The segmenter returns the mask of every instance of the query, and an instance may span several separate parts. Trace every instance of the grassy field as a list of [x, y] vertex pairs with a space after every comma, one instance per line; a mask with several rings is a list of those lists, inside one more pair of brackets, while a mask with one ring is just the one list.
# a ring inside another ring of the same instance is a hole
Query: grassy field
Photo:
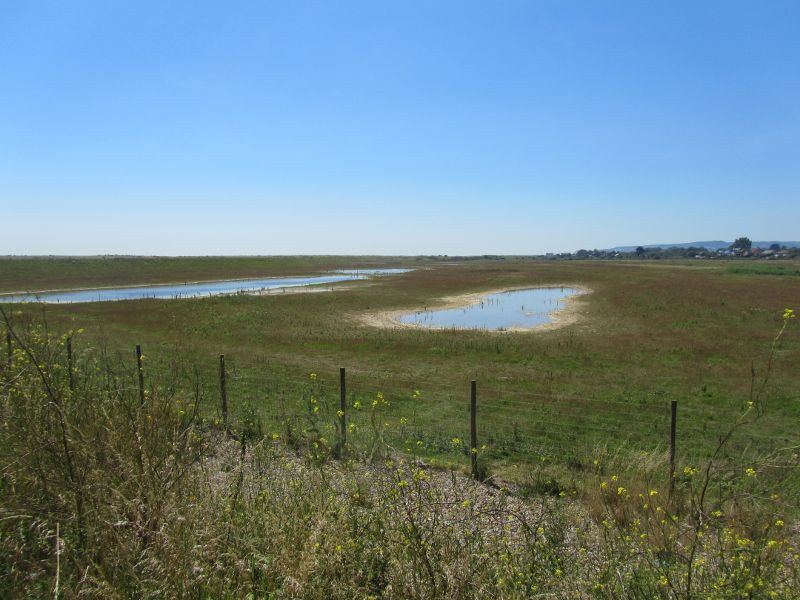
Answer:
[[[278, 428], [283, 413], [301, 410], [311, 393], [332, 407], [338, 398], [338, 366], [347, 367], [350, 398], [370, 403], [379, 390], [389, 399], [388, 418], [403, 422], [404, 439], [420, 441], [425, 454], [447, 461], [467, 462], [466, 447], [451, 440], [467, 438], [469, 381], [478, 380], [480, 442], [488, 446], [481, 456], [495, 474], [514, 479], [535, 464], [540, 479], [562, 488], [580, 483], [597, 453], [615, 455], [622, 463], [641, 451], [667, 448], [670, 400], [679, 401], [678, 448], [681, 461], [698, 460], [715, 449], [718, 437], [751, 397], [752, 367], [758, 379], [764, 375], [771, 343], [781, 326], [783, 308], [799, 308], [800, 278], [785, 275], [798, 265], [787, 265], [779, 271], [735, 263], [468, 261], [324, 257], [280, 258], [181, 258], [13, 259], [0, 261], [0, 290], [45, 289], [256, 276], [309, 274], [336, 267], [417, 266], [414, 272], [356, 284], [337, 292], [159, 301], [149, 300], [46, 307], [45, 312], [53, 329], [83, 328], [75, 348], [102, 346], [132, 361], [134, 343], [144, 347], [148, 380], [166, 380], [173, 366], [192, 366], [203, 384], [208, 414], [218, 413], [217, 357], [224, 352], [230, 373], [228, 386], [232, 414], [254, 409], [270, 428]], [[561, 329], [521, 334], [383, 329], [365, 326], [357, 318], [364, 313], [435, 305], [439, 297], [527, 284], [577, 284], [593, 291], [576, 302], [580, 320]], [[776, 353], [766, 392], [767, 413], [729, 444], [732, 453], [797, 443], [800, 412], [800, 337], [790, 327]], [[41, 312], [41, 307], [25, 306], [23, 313]]]
[[[9, 357], [0, 364], [0, 597], [387, 598], [797, 598], [800, 585], [798, 437], [800, 337], [787, 308], [798, 310], [800, 278], [754, 264], [718, 263], [476, 261], [347, 259], [233, 259], [120, 259], [113, 280], [102, 276], [107, 259], [64, 260], [0, 261], [0, 272], [8, 288], [50, 287], [43, 274], [57, 272], [63, 287], [274, 274], [311, 274], [330, 267], [417, 265], [414, 272], [345, 284], [339, 291], [65, 305], [6, 305], [14, 334]], [[363, 325], [364, 313], [428, 306], [454, 294], [538, 284], [577, 284], [593, 290], [576, 302], [577, 321], [558, 329], [526, 333], [384, 329]], [[468, 383], [478, 380], [478, 463], [489, 481], [468, 478]], [[677, 473], [670, 480], [666, 453], [670, 400], [679, 401]], [[339, 366], [348, 368], [347, 444], [337, 430]], [[228, 368], [229, 428], [220, 424], [218, 358], [224, 352]], [[144, 347], [145, 398], [140, 397], [133, 345]], [[12, 279], [3, 269], [23, 263], [30, 268]], [[71, 363], [65, 348], [71, 331], [75, 355]]]
[[[20, 292], [89, 287], [100, 287], [189, 282], [237, 278], [252, 278], [275, 275], [314, 274], [343, 265], [342, 258], [320, 256], [248, 257], [149, 257], [104, 256], [94, 257], [0, 257], [0, 292]], [[389, 257], [355, 257], [346, 264], [359, 267], [410, 262], [408, 260]]]

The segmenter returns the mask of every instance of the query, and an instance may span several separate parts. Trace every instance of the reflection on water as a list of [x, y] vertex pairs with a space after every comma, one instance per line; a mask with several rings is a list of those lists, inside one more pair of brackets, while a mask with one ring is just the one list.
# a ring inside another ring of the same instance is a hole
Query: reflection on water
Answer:
[[537, 288], [504, 292], [487, 295], [477, 302], [462, 308], [420, 311], [399, 317], [403, 323], [435, 328], [454, 328], [500, 330], [519, 328], [527, 329], [551, 322], [551, 314], [563, 307], [563, 300], [578, 293], [578, 289], [566, 287], [556, 288]]
[[172, 299], [264, 291], [321, 284], [328, 284], [367, 278], [374, 276], [404, 273], [411, 269], [388, 269], [338, 270], [329, 275], [306, 277], [276, 278], [205, 282], [199, 283], [158, 285], [134, 287], [67, 291], [36, 294], [10, 295], [0, 295], [0, 302], [14, 303], [20, 302], [71, 303], [142, 299], [146, 298], [159, 299]]

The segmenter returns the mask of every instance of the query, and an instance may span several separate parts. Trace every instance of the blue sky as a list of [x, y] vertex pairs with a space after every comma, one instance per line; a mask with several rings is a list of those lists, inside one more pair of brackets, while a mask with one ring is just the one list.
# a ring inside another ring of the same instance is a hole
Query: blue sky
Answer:
[[800, 2], [749, 2], [451, 1], [121, 2], [0, 2], [0, 254], [526, 254], [631, 244], [719, 239], [798, 239], [800, 217]]

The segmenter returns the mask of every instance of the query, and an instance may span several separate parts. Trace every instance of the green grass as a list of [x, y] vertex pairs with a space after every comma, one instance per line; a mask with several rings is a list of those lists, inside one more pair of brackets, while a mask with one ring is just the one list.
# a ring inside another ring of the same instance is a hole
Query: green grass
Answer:
[[786, 264], [751, 264], [753, 263], [739, 265], [739, 264], [728, 267], [727, 271], [736, 274], [763, 275], [781, 276], [796, 277], [800, 277], [800, 269], [794, 260], [790, 263]]
[[[343, 264], [342, 257], [308, 256], [256, 257], [148, 257], [103, 256], [99, 257], [10, 257], [0, 258], [0, 292], [39, 291], [68, 288], [99, 287], [190, 282], [223, 279], [305, 274], [314, 274]], [[426, 259], [411, 260], [403, 258], [381, 257], [349, 257], [344, 263], [355, 267], [367, 268], [373, 265], [419, 263]]]
[[[415, 434], [422, 430], [392, 416], [396, 408], [409, 415], [426, 400], [414, 392], [389, 398], [379, 394], [347, 403], [351, 429], [344, 445], [331, 425], [335, 415], [330, 378], [311, 375], [287, 388], [277, 381], [268, 393], [287, 399], [271, 407], [281, 418], [281, 429], [272, 435], [258, 415], [243, 408], [226, 431], [202, 412], [202, 389], [180, 384], [192, 366], [174, 353], [171, 374], [146, 361], [147, 394], [140, 398], [136, 374], [110, 356], [86, 346], [70, 362], [67, 336], [54, 336], [40, 319], [16, 314], [11, 359], [0, 361], [0, 596], [11, 598], [47, 597], [290, 598], [328, 599], [549, 598], [794, 598], [798, 589], [797, 500], [780, 487], [780, 471], [797, 468], [796, 452], [738, 454], [680, 468], [671, 490], [663, 453], [596, 448], [587, 464], [562, 440], [558, 453], [536, 455], [534, 463], [519, 465], [517, 485], [495, 479], [489, 486], [434, 463], [435, 455], [464, 449], [462, 440], [444, 439], [440, 448]], [[580, 490], [553, 476], [554, 461], [581, 473], [589, 485]], [[747, 430], [760, 403], [739, 413], [739, 423]], [[259, 378], [252, 368], [234, 375], [232, 383]], [[525, 431], [511, 431], [499, 438], [494, 452]], [[626, 422], [623, 416], [600, 426], [607, 431]], [[593, 425], [608, 414], [592, 410]], [[573, 409], [596, 408], [573, 399]], [[453, 408], [442, 402], [440, 415]]]
[[[442, 264], [425, 260], [416, 272], [359, 284], [343, 292], [260, 297], [242, 296], [170, 301], [149, 300], [46, 307], [47, 318], [54, 328], [86, 328], [76, 346], [105, 346], [132, 361], [134, 343], [142, 344], [151, 376], [176, 361], [195, 366], [203, 385], [207, 412], [217, 412], [217, 357], [224, 352], [231, 373], [229, 385], [230, 409], [235, 416], [246, 406], [258, 411], [269, 427], [278, 427], [282, 405], [298, 408], [312, 372], [318, 373], [319, 398], [332, 404], [338, 401], [338, 367], [347, 366], [350, 397], [370, 401], [379, 390], [391, 400], [390, 419], [408, 418], [408, 430], [426, 443], [428, 455], [463, 464], [468, 458], [448, 440], [467, 437], [469, 380], [478, 380], [480, 441], [489, 445], [484, 458], [502, 476], [517, 477], [517, 465], [548, 464], [559, 481], [580, 484], [586, 464], [599, 446], [632, 454], [666, 447], [669, 431], [668, 402], [679, 401], [678, 449], [681, 461], [693, 461], [712, 452], [718, 436], [746, 403], [751, 389], [751, 365], [760, 377], [785, 307], [798, 307], [800, 280], [790, 277], [770, 278], [732, 272], [729, 263], [546, 263], [518, 260]], [[581, 284], [594, 290], [580, 301], [581, 320], [560, 330], [504, 335], [472, 331], [387, 330], [363, 326], [356, 317], [365, 312], [434, 305], [439, 297], [507, 286], [546, 284]], [[190, 279], [215, 273], [265, 275], [307, 272], [315, 269], [357, 266], [348, 258], [114, 259], [114, 278], [109, 280], [103, 259], [78, 260], [72, 272], [63, 267], [61, 283], [95, 281], [98, 285], [156, 277]], [[793, 367], [800, 355], [799, 335], [790, 327], [777, 354], [768, 388], [770, 403], [767, 415], [731, 444], [732, 452], [798, 441], [794, 419], [800, 395], [800, 374]], [[413, 260], [358, 259], [358, 266], [414, 264]], [[58, 267], [37, 260], [28, 283]], [[2, 261], [3, 285], [14, 287]], [[413, 390], [421, 390], [421, 399], [412, 400]]]

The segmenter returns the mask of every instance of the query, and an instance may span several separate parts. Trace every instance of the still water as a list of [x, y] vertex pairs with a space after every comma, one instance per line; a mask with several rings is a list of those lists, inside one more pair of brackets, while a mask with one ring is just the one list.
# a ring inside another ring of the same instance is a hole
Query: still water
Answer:
[[563, 308], [565, 299], [581, 292], [577, 289], [565, 287], [537, 288], [496, 293], [487, 295], [475, 303], [468, 306], [459, 308], [421, 311], [401, 316], [399, 320], [403, 323], [434, 328], [485, 329], [490, 330], [528, 329], [551, 322], [551, 313]]
[[17, 295], [0, 295], [0, 302], [9, 303], [25, 302], [70, 303], [144, 299], [175, 299], [264, 291], [276, 289], [335, 283], [368, 278], [376, 276], [405, 273], [411, 269], [391, 269], [337, 270], [328, 275], [306, 277], [270, 278], [145, 286], [48, 292]]

